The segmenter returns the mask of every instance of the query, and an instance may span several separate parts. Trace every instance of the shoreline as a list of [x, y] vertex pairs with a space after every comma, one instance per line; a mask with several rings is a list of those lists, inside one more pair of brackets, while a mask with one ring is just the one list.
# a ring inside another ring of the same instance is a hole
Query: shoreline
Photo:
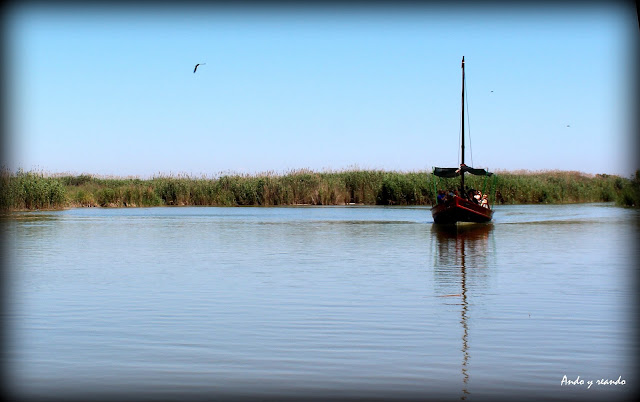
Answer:
[[[374, 170], [357, 170], [334, 172], [315, 172], [308, 170], [300, 170], [281, 175], [268, 174], [254, 175], [228, 175], [217, 178], [157, 177], [150, 179], [126, 178], [102, 178], [90, 175], [68, 176], [29, 172], [2, 173], [0, 208], [4, 211], [25, 211], [96, 207], [109, 208], [123, 207], [130, 208], [161, 206], [261, 206], [378, 205], [433, 206], [438, 189], [453, 188], [459, 184], [459, 179], [441, 179], [428, 172], [401, 172]], [[640, 169], [632, 179], [611, 175], [589, 175], [574, 171], [500, 172], [489, 178], [472, 176], [464, 179], [468, 186], [489, 195], [490, 205], [515, 204], [572, 204], [598, 202], [614, 202], [618, 205], [639, 207], [640, 203]]]
[[[88, 208], [95, 209], [130, 209], [153, 208], [190, 208], [194, 207], [201, 208], [279, 208], [302, 207], [316, 207], [320, 208], [325, 207], [373, 207], [408, 208], [423, 207], [429, 210], [433, 205], [398, 205], [354, 204], [315, 205], [309, 204], [292, 204], [290, 205], [190, 205], [168, 205], [146, 206], [67, 206], [56, 208], [26, 209], [14, 209], [1, 211], [0, 214], [8, 215], [15, 213], [46, 212], [56, 212], [77, 209], [84, 209]], [[595, 204], [609, 204], [615, 207], [626, 208], [629, 206], [618, 205], [612, 201], [607, 202], [601, 201], [588, 201], [582, 202], [548, 203], [544, 204], [540, 203], [525, 203], [503, 204], [498, 204], [498, 207], [503, 206], [528, 206], [540, 205], [555, 206], [572, 205]], [[492, 205], [492, 209], [496, 206]]]

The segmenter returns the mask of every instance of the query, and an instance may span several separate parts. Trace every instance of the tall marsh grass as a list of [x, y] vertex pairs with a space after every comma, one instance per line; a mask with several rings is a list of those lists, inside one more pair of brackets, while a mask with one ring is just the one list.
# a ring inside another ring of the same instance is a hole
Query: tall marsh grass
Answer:
[[[356, 169], [340, 171], [316, 172], [306, 169], [292, 170], [282, 174], [271, 172], [252, 175], [226, 174], [216, 178], [195, 178], [187, 175], [171, 176], [158, 176], [148, 179], [111, 177], [105, 178], [88, 175], [48, 175], [36, 172], [8, 172], [5, 168], [0, 175], [1, 192], [0, 205], [3, 210], [15, 210], [52, 209], [70, 207], [141, 207], [171, 205], [226, 206], [329, 205], [361, 204], [372, 205], [430, 205], [434, 203], [437, 190], [457, 187], [460, 179], [440, 179], [427, 172], [402, 172]], [[620, 205], [639, 207], [640, 203], [640, 170], [633, 179], [610, 175], [588, 175], [578, 172], [556, 171], [525, 171], [511, 172], [503, 171], [489, 178], [466, 175], [465, 184], [489, 194], [493, 204], [519, 204], [603, 202], [616, 202]]]
[[[621, 198], [624, 188], [633, 187], [633, 181], [618, 176], [601, 174], [595, 175], [588, 175], [574, 171], [544, 171], [530, 172], [499, 172], [496, 176], [496, 202], [507, 204], [550, 204], [600, 202], [616, 202], [623, 205]], [[638, 205], [637, 200], [634, 205]]]
[[6, 169], [0, 170], [0, 208], [3, 210], [28, 210], [62, 208], [66, 205], [65, 188], [63, 182], [55, 178], [47, 177], [44, 173], [34, 172], [25, 172], [20, 170], [14, 174], [9, 173]]

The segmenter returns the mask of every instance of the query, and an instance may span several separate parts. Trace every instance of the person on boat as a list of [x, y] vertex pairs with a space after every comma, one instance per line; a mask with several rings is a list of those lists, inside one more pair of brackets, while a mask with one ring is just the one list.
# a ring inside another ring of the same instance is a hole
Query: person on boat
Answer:
[[437, 200], [437, 204], [441, 204], [445, 202], [446, 194], [444, 190], [440, 190], [438, 191]]
[[468, 187], [465, 187], [464, 196], [464, 198], [469, 200], [473, 200], [473, 196], [475, 192], [475, 190]]
[[489, 208], [488, 202], [488, 198], [486, 194], [485, 193], [482, 197], [481, 203], [480, 205], [485, 208]]
[[467, 186], [465, 193], [464, 194], [464, 198], [468, 199], [467, 200], [479, 203], [479, 202], [480, 201], [475, 198], [478, 191], [472, 188], [468, 188]]
[[475, 194], [473, 196], [474, 199], [477, 204], [481, 204], [482, 194], [480, 191], [475, 191]]

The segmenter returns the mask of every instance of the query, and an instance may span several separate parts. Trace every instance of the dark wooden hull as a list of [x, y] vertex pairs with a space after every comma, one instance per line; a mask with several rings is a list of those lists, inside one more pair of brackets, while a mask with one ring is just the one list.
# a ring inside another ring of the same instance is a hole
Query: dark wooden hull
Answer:
[[456, 196], [444, 203], [434, 206], [431, 210], [434, 221], [434, 223], [443, 224], [450, 224], [460, 222], [482, 223], [491, 221], [493, 213], [491, 209], [483, 207], [471, 201]]

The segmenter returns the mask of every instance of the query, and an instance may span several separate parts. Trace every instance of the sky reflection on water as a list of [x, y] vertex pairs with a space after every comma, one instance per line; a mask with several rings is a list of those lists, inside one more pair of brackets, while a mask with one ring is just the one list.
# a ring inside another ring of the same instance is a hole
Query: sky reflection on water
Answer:
[[14, 392], [20, 396], [102, 394], [114, 392], [170, 395], [219, 394], [246, 392], [254, 395], [423, 397], [453, 399], [497, 396], [583, 399], [590, 396], [620, 397], [633, 386], [593, 387], [587, 390], [559, 385], [564, 375], [589, 379], [623, 377], [632, 385], [636, 375], [629, 357], [632, 345], [631, 266], [635, 211], [597, 204], [570, 206], [498, 206], [493, 224], [473, 226], [457, 233], [432, 225], [427, 208], [195, 208], [83, 209], [22, 215], [4, 224], [9, 246], [9, 378]]

